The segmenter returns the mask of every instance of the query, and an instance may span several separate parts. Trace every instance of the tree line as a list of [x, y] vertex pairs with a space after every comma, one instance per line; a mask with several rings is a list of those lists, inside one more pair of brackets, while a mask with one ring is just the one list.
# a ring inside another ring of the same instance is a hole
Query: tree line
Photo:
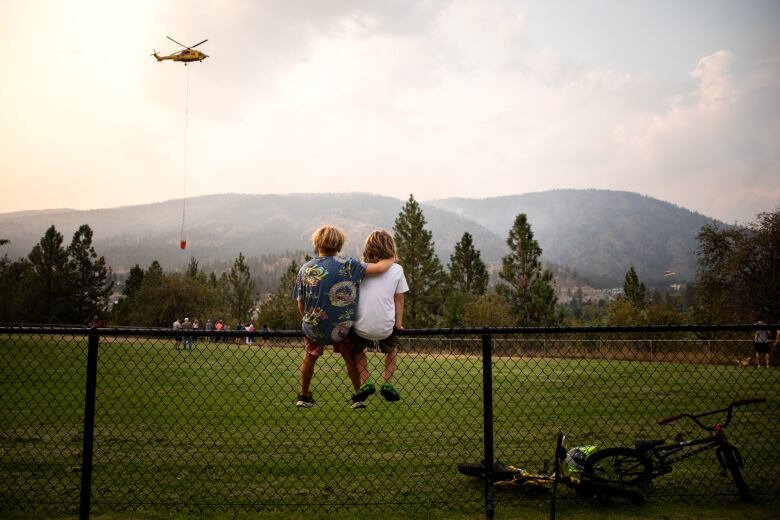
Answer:
[[83, 324], [104, 313], [114, 284], [111, 270], [102, 256], [98, 256], [92, 244], [93, 233], [88, 225], [82, 225], [74, 234], [70, 244], [65, 246], [63, 237], [52, 225], [26, 258], [11, 261], [6, 253], [0, 260], [0, 321], [7, 323], [70, 324]]
[[[542, 252], [525, 213], [518, 214], [507, 234], [508, 253], [494, 269], [495, 284], [469, 233], [463, 233], [445, 267], [435, 253], [433, 237], [419, 204], [411, 194], [394, 221], [393, 230], [399, 258], [411, 290], [406, 295], [404, 324], [408, 327], [611, 325], [754, 322], [759, 314], [771, 320], [780, 320], [778, 292], [780, 281], [780, 211], [759, 214], [757, 221], [745, 227], [704, 226], [697, 237], [699, 266], [696, 282], [675, 293], [646, 288], [632, 265], [627, 269], [622, 294], [610, 301], [586, 301], [580, 288], [566, 303], [558, 303], [553, 273], [541, 263]], [[157, 260], [144, 269], [136, 264], [129, 272], [117, 302], [109, 302], [116, 276], [92, 247], [92, 230], [83, 224], [67, 247], [52, 225], [27, 257], [12, 261], [6, 254], [0, 260], [0, 323], [55, 323], [86, 324], [98, 316], [118, 325], [169, 326], [175, 319], [186, 316], [245, 323], [253, 319], [274, 329], [296, 329], [301, 323], [292, 296], [296, 273], [307, 257], [294, 255], [273, 292], [259, 294], [247, 260], [242, 253], [219, 276], [215, 270], [205, 272], [192, 257], [185, 272], [165, 273]]]

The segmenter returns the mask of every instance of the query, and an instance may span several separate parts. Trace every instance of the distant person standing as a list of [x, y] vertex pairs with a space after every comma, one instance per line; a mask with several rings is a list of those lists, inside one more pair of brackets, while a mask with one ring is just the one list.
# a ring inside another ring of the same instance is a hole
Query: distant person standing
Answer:
[[[193, 331], [199, 331], [200, 329], [200, 324], [198, 319], [196, 317], [193, 322]], [[197, 337], [195, 336], [193, 336], [192, 340], [193, 344], [195, 342], [197, 342]]]
[[250, 322], [246, 327], [247, 334], [246, 339], [246, 343], [247, 345], [251, 345], [253, 344], [255, 328], [252, 322]]
[[[230, 326], [228, 322], [229, 321], [224, 321], [223, 324], [223, 332], [230, 332]], [[229, 339], [228, 335], [223, 335], [222, 342], [226, 343], [230, 340]]]
[[181, 344], [182, 336], [181, 332], [182, 328], [182, 324], [178, 318], [174, 322], [172, 327], [174, 331], [175, 346], [176, 350], [181, 350]]
[[[224, 325], [222, 321], [223, 320], [219, 320], [215, 323], [214, 328], [214, 330], [218, 333], [220, 333], [223, 329]], [[216, 344], [219, 340], [219, 336], [218, 334], [214, 336], [213, 341]]]
[[190, 318], [185, 317], [184, 322], [180, 325], [183, 333], [184, 348], [188, 351], [192, 351], [192, 337], [191, 332], [193, 329], [193, 323], [188, 319]]
[[213, 324], [211, 320], [209, 319], [207, 319], [207, 321], [205, 325], [205, 330], [207, 333], [211, 333], [213, 330]]
[[[760, 330], [756, 330], [754, 334], [754, 349], [757, 367], [761, 367], [761, 357], [763, 357], [765, 361], [765, 367], [770, 367], [770, 332], [767, 328]], [[754, 325], [767, 325], [764, 316], [759, 316], [758, 322]]]

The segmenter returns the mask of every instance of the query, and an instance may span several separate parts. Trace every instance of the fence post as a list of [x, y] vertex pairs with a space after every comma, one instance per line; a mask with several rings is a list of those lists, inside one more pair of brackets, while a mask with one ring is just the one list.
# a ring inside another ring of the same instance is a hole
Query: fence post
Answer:
[[98, 354], [99, 336], [97, 328], [92, 328], [89, 333], [88, 340], [88, 352], [84, 419], [81, 478], [80, 509], [79, 516], [80, 520], [88, 520], [90, 511], [93, 447], [95, 415], [96, 385], [96, 378]]
[[483, 407], [484, 449], [484, 461], [486, 473], [485, 486], [485, 496], [486, 518], [490, 520], [494, 518], [495, 509], [494, 504], [494, 486], [493, 479], [494, 457], [493, 435], [492, 388], [492, 336], [485, 333], [482, 337], [483, 392]]

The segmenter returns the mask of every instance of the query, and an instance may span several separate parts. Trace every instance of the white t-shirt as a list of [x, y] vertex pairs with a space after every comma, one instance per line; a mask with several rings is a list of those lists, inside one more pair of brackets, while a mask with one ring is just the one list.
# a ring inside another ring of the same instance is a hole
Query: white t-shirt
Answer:
[[373, 276], [365, 276], [360, 285], [357, 312], [357, 319], [354, 323], [355, 332], [361, 337], [372, 340], [383, 340], [392, 334], [395, 321], [395, 307], [394, 298], [395, 294], [407, 292], [409, 288], [404, 275], [402, 267], [398, 264], [393, 264], [384, 274]]

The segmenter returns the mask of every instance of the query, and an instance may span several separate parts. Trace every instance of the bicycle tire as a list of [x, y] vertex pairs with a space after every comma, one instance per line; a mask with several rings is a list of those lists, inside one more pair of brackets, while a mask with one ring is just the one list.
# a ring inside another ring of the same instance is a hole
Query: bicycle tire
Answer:
[[[493, 480], [494, 482], [511, 480], [521, 472], [517, 469], [511, 468], [499, 462], [494, 463], [493, 476]], [[486, 477], [486, 469], [484, 464], [480, 463], [463, 463], [458, 465], [458, 470], [460, 473], [471, 477], [483, 479]]]
[[612, 497], [625, 499], [637, 505], [645, 504], [645, 497], [640, 491], [611, 483], [594, 481], [595, 480], [582, 479], [577, 487], [578, 493], [585, 493], [596, 499], [604, 497]]
[[736, 448], [728, 444], [723, 447], [723, 454], [725, 465], [731, 474], [739, 495], [743, 501], [750, 501], [754, 498], [742, 475], [739, 462], [739, 456], [736, 452]]
[[616, 447], [600, 450], [590, 455], [585, 461], [583, 475], [591, 481], [615, 484], [620, 487], [628, 485], [639, 485], [652, 479], [652, 462], [641, 455], [640, 451], [630, 448]]

